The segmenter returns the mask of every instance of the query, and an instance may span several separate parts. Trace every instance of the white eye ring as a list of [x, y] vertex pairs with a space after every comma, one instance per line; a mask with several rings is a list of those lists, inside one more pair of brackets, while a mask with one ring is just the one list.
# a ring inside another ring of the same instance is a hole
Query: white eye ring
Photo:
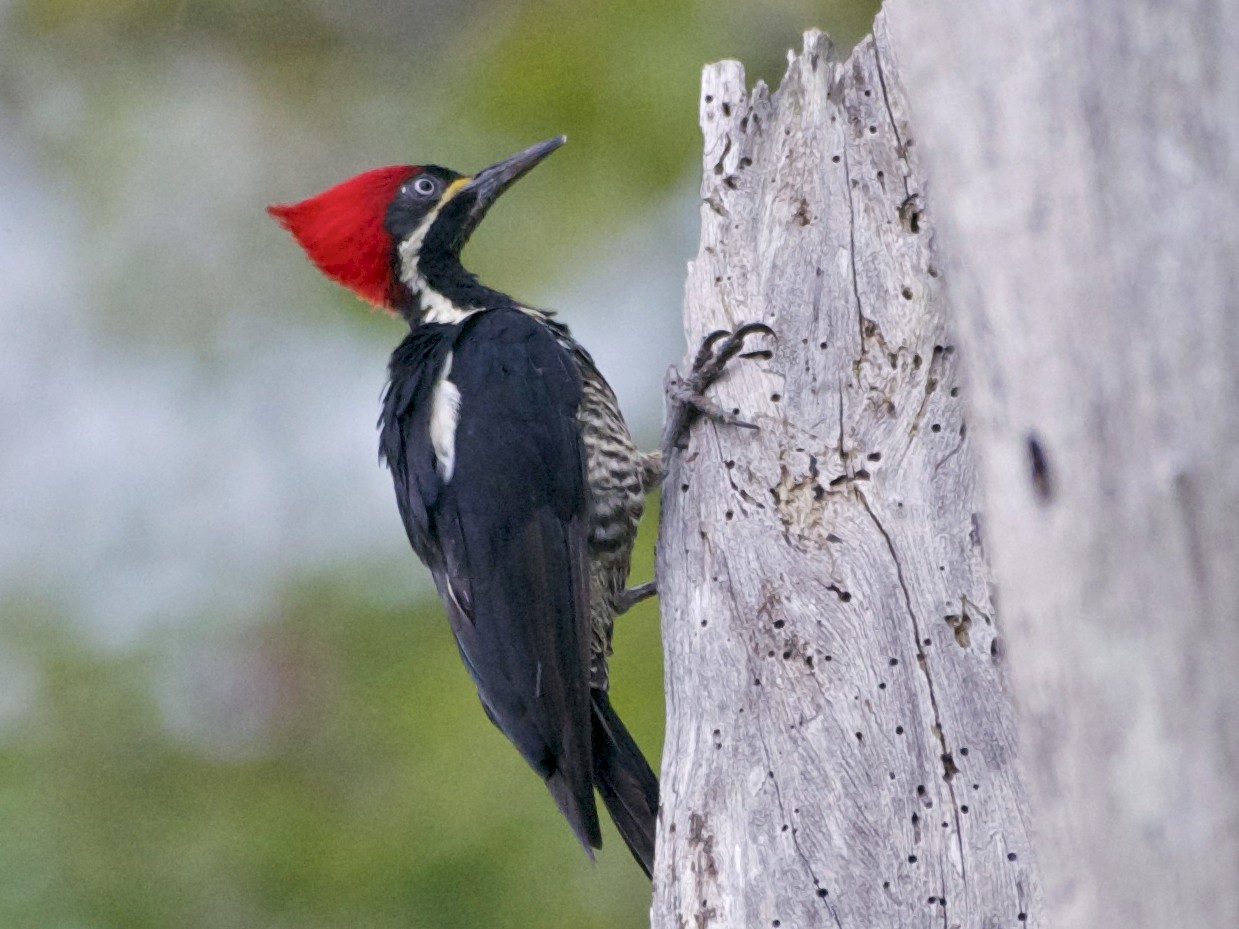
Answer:
[[430, 177], [421, 177], [414, 181], [412, 186], [414, 191], [419, 195], [428, 196], [432, 194], [436, 191], [436, 184]]

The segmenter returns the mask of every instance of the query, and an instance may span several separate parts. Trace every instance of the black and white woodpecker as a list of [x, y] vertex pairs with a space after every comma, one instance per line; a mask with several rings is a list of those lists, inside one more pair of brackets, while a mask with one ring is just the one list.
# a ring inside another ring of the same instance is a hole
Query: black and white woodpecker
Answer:
[[607, 667], [614, 618], [636, 598], [626, 591], [631, 552], [647, 489], [659, 473], [659, 458], [638, 453], [611, 389], [589, 355], [553, 317], [480, 283], [460, 262], [461, 250], [498, 196], [565, 141], [560, 136], [530, 147], [469, 177], [438, 166], [392, 166], [365, 172], [300, 203], [268, 208], [324, 274], [408, 322], [409, 332], [392, 356], [380, 420], [381, 454], [393, 476], [399, 510], [414, 552], [431, 570], [462, 657], [487, 714], [540, 776], [586, 851], [601, 847], [595, 788], [623, 838], [648, 876], [653, 866], [658, 780], [609, 701]]

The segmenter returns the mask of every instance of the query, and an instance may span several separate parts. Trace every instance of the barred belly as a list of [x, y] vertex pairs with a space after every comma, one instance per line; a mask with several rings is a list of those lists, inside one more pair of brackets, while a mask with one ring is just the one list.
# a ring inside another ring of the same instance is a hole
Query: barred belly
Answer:
[[576, 348], [574, 352], [583, 379], [583, 394], [578, 416], [586, 452], [590, 504], [591, 686], [606, 690], [608, 684], [607, 660], [611, 653], [611, 639], [620, 594], [626, 589], [633, 545], [644, 506], [643, 463], [621, 414], [614, 394], [583, 350]]

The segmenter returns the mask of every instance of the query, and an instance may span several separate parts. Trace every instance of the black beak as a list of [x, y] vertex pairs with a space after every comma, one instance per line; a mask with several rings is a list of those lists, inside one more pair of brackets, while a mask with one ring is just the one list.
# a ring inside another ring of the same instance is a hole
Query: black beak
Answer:
[[489, 209], [502, 193], [566, 141], [566, 136], [561, 135], [536, 144], [480, 171], [473, 178], [461, 191], [461, 195], [471, 195], [462, 230], [462, 242], [474, 231]]

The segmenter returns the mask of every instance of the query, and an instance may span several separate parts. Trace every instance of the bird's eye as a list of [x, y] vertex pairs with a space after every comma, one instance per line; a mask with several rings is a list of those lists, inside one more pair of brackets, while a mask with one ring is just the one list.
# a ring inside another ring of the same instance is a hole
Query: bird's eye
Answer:
[[413, 191], [422, 196], [430, 196], [436, 192], [437, 186], [434, 180], [428, 177], [420, 177], [413, 182], [412, 187]]

